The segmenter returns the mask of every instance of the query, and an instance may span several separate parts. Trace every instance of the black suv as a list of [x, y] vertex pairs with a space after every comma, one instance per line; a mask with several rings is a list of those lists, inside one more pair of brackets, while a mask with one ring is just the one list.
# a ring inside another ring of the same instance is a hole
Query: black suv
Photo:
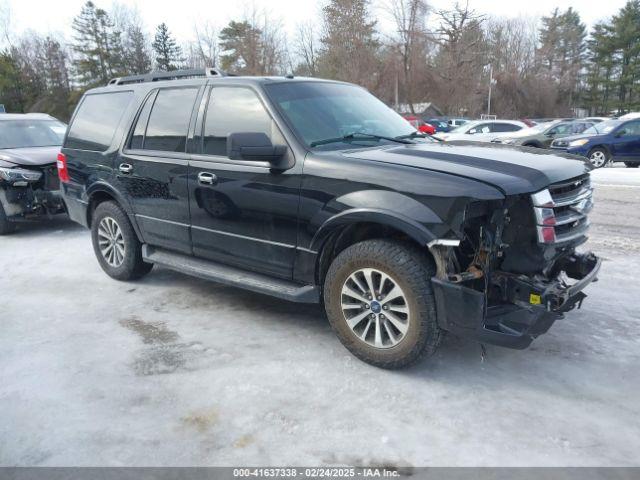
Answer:
[[409, 123], [359, 86], [319, 79], [235, 77], [209, 69], [150, 74], [114, 79], [108, 86], [88, 91], [77, 108], [65, 139], [59, 165], [63, 193], [71, 218], [91, 229], [94, 249], [102, 269], [113, 278], [126, 281], [147, 274], [155, 264], [223, 283], [297, 302], [323, 302], [331, 325], [350, 352], [373, 365], [390, 368], [404, 366], [435, 350], [445, 331], [512, 348], [525, 348], [567, 311], [583, 302], [583, 288], [595, 278], [601, 263], [593, 254], [579, 254], [574, 249], [585, 241], [592, 195], [588, 163], [571, 156], [479, 144], [449, 145], [420, 135]]

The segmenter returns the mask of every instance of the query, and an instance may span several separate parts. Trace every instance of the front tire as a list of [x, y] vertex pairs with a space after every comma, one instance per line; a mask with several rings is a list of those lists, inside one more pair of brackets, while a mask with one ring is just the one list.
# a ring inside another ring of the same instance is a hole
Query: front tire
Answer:
[[131, 280], [139, 278], [146, 274], [152, 269], [153, 265], [146, 263], [142, 260], [141, 244], [126, 214], [119, 205], [114, 202], [108, 201], [98, 205], [94, 213], [91, 227], [93, 248], [99, 263], [103, 270], [111, 277], [118, 280]]
[[443, 334], [437, 323], [434, 296], [430, 280], [436, 271], [433, 262], [427, 254], [411, 244], [388, 240], [369, 240], [352, 245], [340, 253], [333, 261], [327, 273], [324, 284], [324, 299], [327, 315], [332, 327], [345, 347], [358, 358], [377, 367], [392, 369], [405, 367], [416, 362], [424, 355], [433, 355]]
[[596, 147], [589, 152], [588, 156], [589, 160], [594, 168], [601, 168], [605, 166], [610, 160], [610, 156], [609, 152], [605, 149], [601, 147]]

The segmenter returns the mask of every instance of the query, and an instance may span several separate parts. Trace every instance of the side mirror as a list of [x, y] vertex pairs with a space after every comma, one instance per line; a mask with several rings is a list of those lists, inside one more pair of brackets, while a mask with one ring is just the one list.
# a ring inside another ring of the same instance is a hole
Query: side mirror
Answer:
[[268, 136], [262, 132], [242, 132], [238, 133], [231, 133], [227, 138], [227, 155], [230, 159], [237, 160], [275, 162], [281, 159], [286, 152], [286, 146], [282, 145], [273, 145]]
[[626, 134], [626, 130], [624, 129], [621, 130], [615, 133], [614, 137], [617, 138], [619, 138], [625, 135]]
[[469, 134], [473, 134], [477, 133], [477, 131], [474, 127], [473, 129], [471, 129], [466, 133]]

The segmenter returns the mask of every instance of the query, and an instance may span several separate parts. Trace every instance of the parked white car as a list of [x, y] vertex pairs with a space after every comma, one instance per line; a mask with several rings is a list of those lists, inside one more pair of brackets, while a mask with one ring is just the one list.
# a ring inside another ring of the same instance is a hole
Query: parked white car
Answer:
[[619, 117], [618, 119], [621, 120], [630, 120], [638, 118], [640, 118], [640, 112], [631, 112], [629, 113], [628, 113]]
[[490, 142], [496, 138], [513, 135], [513, 133], [528, 127], [524, 122], [509, 120], [478, 120], [468, 122], [461, 126], [449, 132], [436, 134], [435, 137], [445, 141], [462, 140], [484, 142]]

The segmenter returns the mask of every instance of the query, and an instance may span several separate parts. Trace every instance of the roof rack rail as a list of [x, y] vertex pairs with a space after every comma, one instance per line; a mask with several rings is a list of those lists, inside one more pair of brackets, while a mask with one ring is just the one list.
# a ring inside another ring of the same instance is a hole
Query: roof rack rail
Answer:
[[109, 86], [133, 84], [169, 80], [173, 80], [206, 77], [217, 77], [234, 76], [220, 69], [214, 68], [205, 68], [203, 69], [190, 69], [167, 71], [154, 71], [144, 74], [121, 77], [114, 78], [108, 82]]

